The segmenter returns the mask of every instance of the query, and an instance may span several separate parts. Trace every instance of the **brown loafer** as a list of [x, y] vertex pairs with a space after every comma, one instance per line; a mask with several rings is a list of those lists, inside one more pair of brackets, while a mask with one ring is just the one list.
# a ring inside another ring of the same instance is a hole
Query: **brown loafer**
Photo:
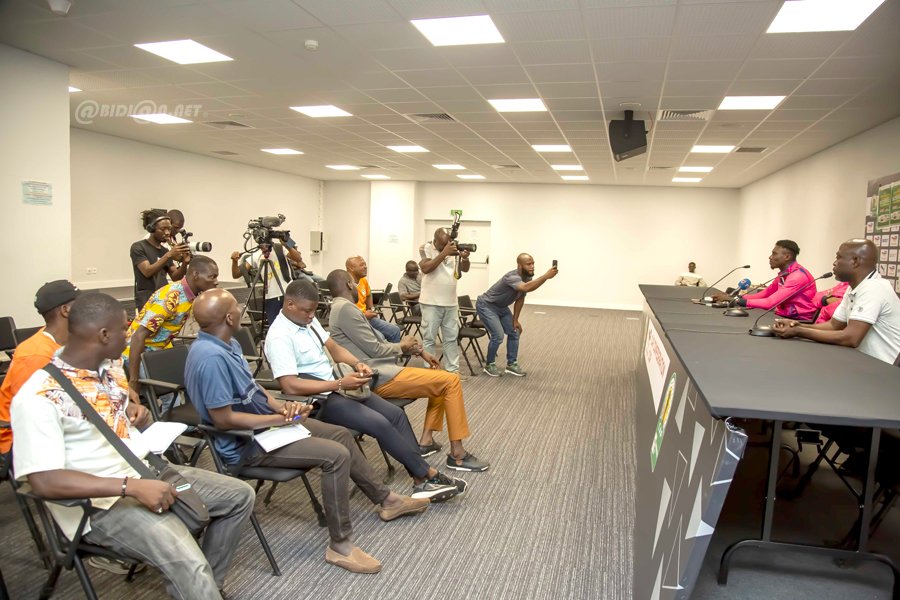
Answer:
[[407, 515], [419, 514], [423, 512], [428, 508], [430, 501], [428, 498], [413, 498], [406, 496], [401, 496], [402, 502], [394, 506], [381, 508], [377, 511], [381, 519], [386, 522]]
[[345, 569], [354, 573], [367, 574], [372, 574], [377, 573], [382, 569], [382, 565], [378, 560], [364, 552], [358, 547], [354, 546], [349, 556], [345, 556], [328, 547], [326, 550], [325, 557], [326, 562]]

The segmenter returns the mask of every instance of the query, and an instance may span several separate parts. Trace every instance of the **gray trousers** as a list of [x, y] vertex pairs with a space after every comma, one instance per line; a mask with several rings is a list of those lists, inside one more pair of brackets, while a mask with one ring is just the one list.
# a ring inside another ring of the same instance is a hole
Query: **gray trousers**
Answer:
[[380, 481], [357, 446], [351, 434], [346, 428], [321, 422], [315, 419], [306, 419], [301, 424], [311, 432], [311, 437], [291, 443], [270, 453], [262, 453], [245, 458], [244, 466], [305, 469], [320, 468], [324, 512], [332, 541], [341, 542], [350, 539], [353, 531], [349, 508], [349, 483], [351, 479], [374, 504], [382, 504], [391, 490]]
[[436, 355], [436, 340], [439, 330], [441, 337], [443, 353], [441, 361], [446, 371], [459, 373], [459, 355], [458, 338], [460, 325], [458, 306], [439, 306], [420, 303], [421, 311], [421, 327], [424, 350], [432, 355]]
[[189, 481], [208, 507], [211, 520], [202, 537], [202, 549], [179, 518], [170, 512], [156, 514], [131, 497], [122, 498], [107, 510], [97, 510], [91, 517], [91, 531], [84, 537], [87, 541], [140, 560], [160, 570], [167, 580], [167, 590], [172, 597], [181, 600], [221, 600], [221, 589], [244, 524], [248, 521], [254, 506], [255, 496], [253, 488], [243, 481], [205, 470], [172, 464]]

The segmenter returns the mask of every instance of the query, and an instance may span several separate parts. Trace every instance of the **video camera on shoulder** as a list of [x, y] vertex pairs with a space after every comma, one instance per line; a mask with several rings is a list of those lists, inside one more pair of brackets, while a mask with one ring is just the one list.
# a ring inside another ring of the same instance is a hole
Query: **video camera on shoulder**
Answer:
[[457, 242], [458, 233], [461, 222], [460, 220], [461, 216], [461, 211], [453, 213], [454, 217], [454, 221], [450, 229], [449, 236], [452, 241], [456, 242], [457, 251], [466, 251], [473, 253], [477, 251], [477, 244], [471, 243], [465, 243]]

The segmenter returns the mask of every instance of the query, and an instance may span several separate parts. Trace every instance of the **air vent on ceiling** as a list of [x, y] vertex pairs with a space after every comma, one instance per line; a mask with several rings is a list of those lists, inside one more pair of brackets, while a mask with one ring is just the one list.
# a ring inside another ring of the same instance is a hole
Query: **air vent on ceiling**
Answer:
[[230, 151], [224, 150], [215, 150], [210, 152], [212, 152], [212, 153], [224, 156], [234, 156], [238, 155], [238, 153]]
[[490, 166], [496, 170], [507, 171], [522, 170], [520, 165], [514, 164], [496, 164]]
[[224, 130], [233, 130], [252, 129], [253, 127], [236, 121], [229, 120], [223, 121], [204, 122], [205, 125], [219, 129]]
[[657, 121], [707, 121], [712, 117], [713, 110], [659, 110], [657, 116]]
[[734, 152], [741, 153], [761, 153], [763, 152], [768, 148], [764, 147], [742, 147], [744, 146], [736, 148]]
[[671, 166], [650, 166], [648, 170], [671, 170], [675, 168]]
[[456, 122], [449, 114], [443, 113], [420, 113], [418, 114], [411, 114], [403, 115], [408, 119], [417, 123], [427, 123]]

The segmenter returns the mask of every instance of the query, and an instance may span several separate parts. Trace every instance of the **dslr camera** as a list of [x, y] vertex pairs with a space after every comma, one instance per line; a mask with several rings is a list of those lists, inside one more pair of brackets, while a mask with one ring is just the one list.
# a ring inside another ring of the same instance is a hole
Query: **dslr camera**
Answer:
[[452, 241], [456, 242], [457, 251], [466, 251], [473, 253], [477, 251], [477, 244], [471, 243], [462, 243], [457, 241], [458, 233], [461, 222], [460, 221], [461, 215], [457, 212], [454, 216], [454, 221], [450, 229], [449, 236]]
[[290, 238], [290, 230], [276, 230], [275, 228], [283, 224], [286, 218], [282, 213], [275, 216], [265, 216], [254, 219], [248, 222], [247, 231], [243, 234], [246, 241], [253, 239], [257, 245], [266, 244], [272, 245], [272, 241], [276, 239], [285, 242]]
[[213, 251], [211, 242], [195, 242], [191, 243], [189, 240], [194, 234], [191, 232], [187, 232], [184, 228], [174, 235], [180, 235], [181, 239], [177, 244], [187, 244], [192, 253], [199, 252], [205, 253]]

